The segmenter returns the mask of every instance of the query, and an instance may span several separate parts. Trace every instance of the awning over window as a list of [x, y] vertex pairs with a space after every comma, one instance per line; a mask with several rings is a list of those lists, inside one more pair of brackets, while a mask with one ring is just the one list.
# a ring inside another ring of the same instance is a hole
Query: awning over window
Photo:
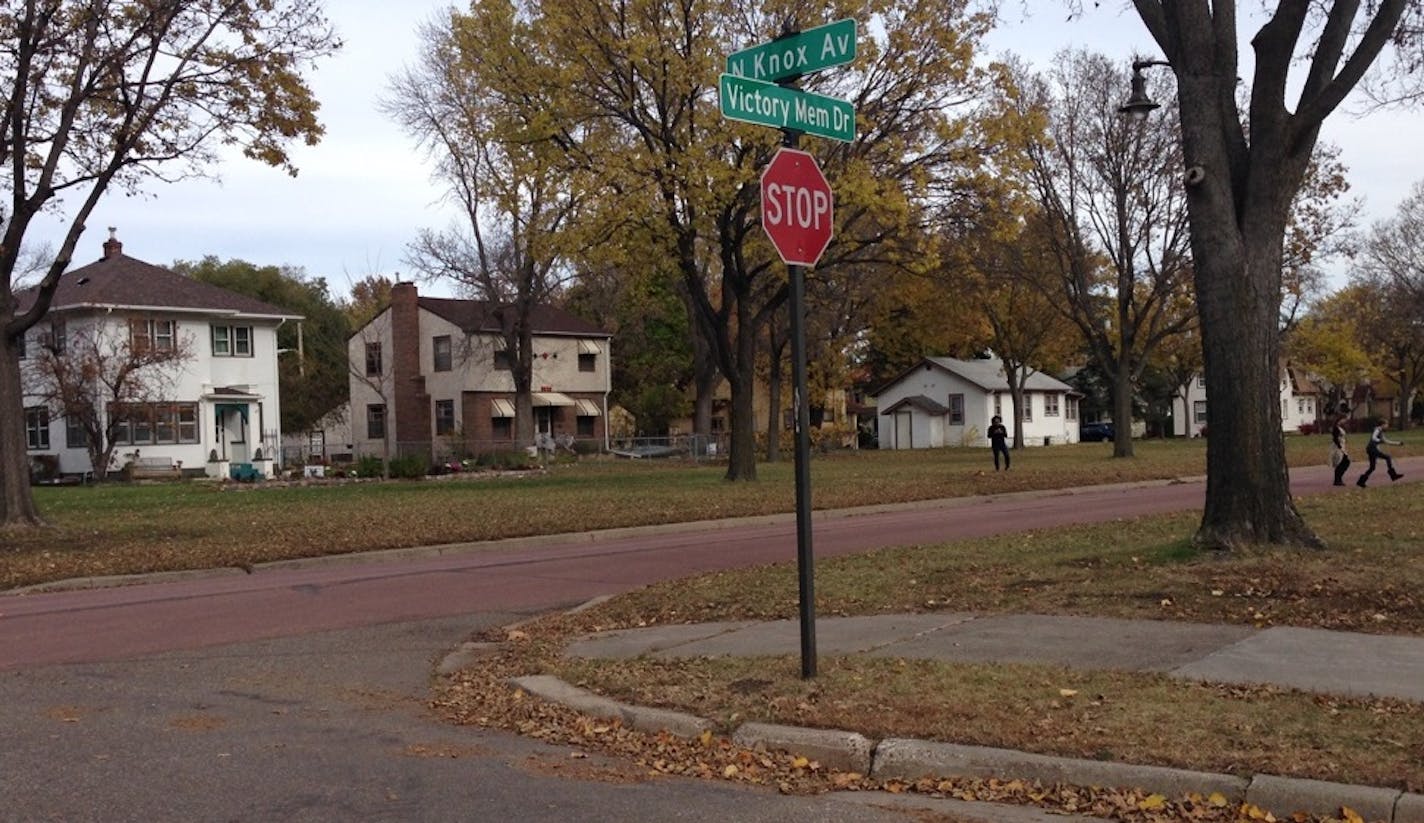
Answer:
[[564, 394], [556, 392], [535, 392], [531, 394], [533, 406], [537, 407], [544, 406], [551, 406], [566, 407], [575, 405], [575, 401], [571, 398]]
[[578, 349], [580, 354], [600, 354], [600, 349], [599, 344], [595, 341], [582, 339], [578, 341]]
[[497, 399], [492, 400], [492, 407], [491, 418], [511, 418], [515, 417], [515, 411], [513, 403], [509, 400]]
[[593, 401], [585, 399], [576, 399], [576, 416], [585, 417], [596, 417], [602, 415], [599, 406]]

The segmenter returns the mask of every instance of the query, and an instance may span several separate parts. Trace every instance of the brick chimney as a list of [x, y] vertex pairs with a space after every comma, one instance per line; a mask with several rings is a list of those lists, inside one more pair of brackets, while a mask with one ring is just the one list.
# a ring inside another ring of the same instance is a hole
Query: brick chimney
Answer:
[[116, 237], [116, 227], [108, 227], [109, 237], [102, 245], [104, 260], [112, 259], [122, 254], [123, 244]]
[[398, 453], [405, 454], [419, 449], [429, 453], [432, 436], [432, 409], [430, 397], [425, 389], [425, 380], [421, 372], [421, 333], [417, 288], [414, 282], [397, 282], [391, 288], [391, 314], [393, 399], [395, 426], [394, 432]]

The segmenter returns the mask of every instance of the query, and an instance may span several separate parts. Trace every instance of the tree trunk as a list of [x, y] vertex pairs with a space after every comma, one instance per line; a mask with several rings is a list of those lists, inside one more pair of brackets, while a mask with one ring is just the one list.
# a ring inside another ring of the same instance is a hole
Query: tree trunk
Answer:
[[1282, 227], [1263, 231], [1230, 248], [1218, 248], [1213, 256], [1198, 257], [1196, 282], [1208, 400], [1207, 487], [1203, 520], [1193, 541], [1201, 548], [1232, 550], [1255, 544], [1322, 545], [1305, 523], [1291, 500], [1280, 409], [1278, 312], [1280, 247]]
[[782, 362], [786, 341], [778, 332], [778, 328], [774, 318], [768, 325], [769, 333], [768, 417], [766, 460], [776, 462], [781, 459], [779, 437], [782, 426], [781, 403], [783, 370]]
[[731, 393], [731, 415], [729, 463], [725, 479], [735, 481], [756, 481], [754, 403], [755, 358], [757, 335], [751, 316], [752, 312], [745, 308], [745, 301], [739, 301], [739, 324], [734, 338], [736, 350], [734, 374], [728, 375]]
[[[0, 445], [0, 513], [0, 528], [41, 526], [45, 523], [38, 513], [30, 484], [28, 455], [23, 447], [26, 443], [25, 420], [19, 358], [14, 340], [0, 332]], [[8, 321], [8, 317], [0, 316], [0, 328]]]
[[715, 396], [715, 391], [722, 376], [710, 356], [697, 362], [694, 372], [694, 398], [693, 433], [709, 437], [712, 433], [712, 419]]
[[1131, 370], [1126, 357], [1120, 357], [1114, 373], [1113, 393], [1114, 441], [1113, 458], [1129, 458], [1134, 456], [1132, 437], [1133, 385]]
[[1005, 371], [1011, 400], [1014, 408], [1013, 417], [1013, 449], [1020, 449], [1024, 448], [1023, 421], [1023, 389], [1015, 370], [1008, 368], [1006, 363]]

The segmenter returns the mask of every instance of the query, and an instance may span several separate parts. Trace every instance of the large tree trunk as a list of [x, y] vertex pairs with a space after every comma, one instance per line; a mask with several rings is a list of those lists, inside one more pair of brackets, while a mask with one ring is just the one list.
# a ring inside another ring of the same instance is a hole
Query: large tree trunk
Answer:
[[1231, 550], [1254, 544], [1322, 545], [1303, 521], [1291, 498], [1280, 411], [1278, 312], [1282, 225], [1246, 235], [1245, 240], [1216, 248], [1214, 255], [1198, 256], [1196, 283], [1208, 401], [1207, 491], [1203, 518], [1194, 543], [1203, 548]]
[[[0, 502], [0, 528], [11, 527], [40, 526], [44, 524], [35, 504], [29, 480], [29, 466], [27, 453], [23, 447], [26, 442], [24, 407], [18, 353], [13, 340], [0, 332], [0, 445]], [[0, 317], [0, 328], [8, 321], [8, 317]]]
[[1120, 357], [1113, 375], [1113, 399], [1114, 437], [1113, 458], [1126, 458], [1135, 456], [1132, 438], [1133, 404], [1133, 383], [1131, 370], [1126, 357]]

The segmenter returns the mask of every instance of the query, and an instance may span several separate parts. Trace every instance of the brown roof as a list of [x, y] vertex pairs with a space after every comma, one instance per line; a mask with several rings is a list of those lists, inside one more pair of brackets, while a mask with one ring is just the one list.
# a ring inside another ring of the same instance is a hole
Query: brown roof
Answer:
[[[418, 306], [454, 324], [467, 333], [498, 333], [501, 328], [496, 316], [498, 304], [482, 301], [426, 297], [418, 297]], [[534, 333], [545, 335], [560, 335], [590, 337], [611, 337], [610, 333], [583, 319], [561, 309], [545, 305], [536, 305], [531, 312], [530, 322]]]
[[[156, 308], [293, 319], [300, 319], [301, 315], [254, 298], [203, 282], [119, 253], [70, 271], [61, 276], [51, 307], [51, 312], [92, 307]], [[30, 288], [18, 294], [21, 311], [33, 303], [37, 290]]]

